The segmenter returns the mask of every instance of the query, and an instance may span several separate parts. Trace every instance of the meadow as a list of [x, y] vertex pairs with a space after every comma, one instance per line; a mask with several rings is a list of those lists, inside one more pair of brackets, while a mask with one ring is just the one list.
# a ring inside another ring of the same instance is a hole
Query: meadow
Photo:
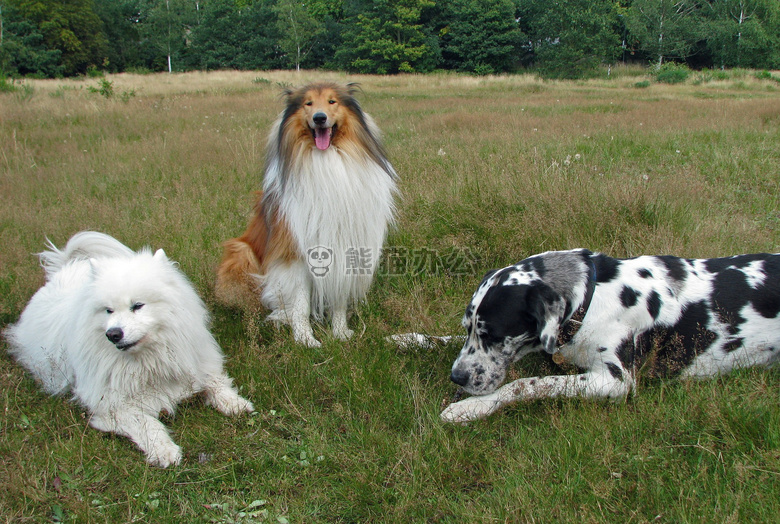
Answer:
[[[647, 254], [710, 257], [780, 249], [780, 85], [773, 76], [741, 71], [669, 85], [648, 81], [641, 73], [613, 69], [611, 77], [574, 82], [543, 81], [531, 76], [365, 76], [315, 72], [226, 72], [112, 76], [71, 80], [28, 80], [17, 91], [0, 93], [0, 328], [15, 321], [44, 278], [35, 256], [47, 237], [59, 246], [80, 229], [108, 232], [133, 248], [161, 248], [188, 274], [213, 314], [213, 330], [226, 355], [226, 369], [258, 411], [230, 420], [195, 399], [164, 420], [186, 455], [182, 465], [164, 470], [149, 467], [130, 441], [88, 428], [86, 412], [66, 398], [47, 397], [0, 346], [0, 522], [283, 522], [776, 522], [780, 511], [780, 370], [746, 370], [710, 381], [640, 380], [637, 394], [620, 403], [571, 399], [517, 403], [483, 421], [445, 426], [438, 417], [456, 390], [447, 377], [459, 347], [454, 344], [428, 350], [397, 348], [384, 339], [394, 333], [458, 334], [464, 307], [484, 273], [540, 251], [583, 247], [620, 257]], [[362, 104], [382, 128], [388, 154], [401, 178], [397, 223], [387, 241], [386, 258], [370, 294], [349, 321], [357, 336], [344, 344], [315, 327], [323, 346], [314, 350], [294, 344], [288, 331], [264, 322], [262, 314], [245, 314], [216, 304], [212, 288], [223, 241], [242, 232], [261, 181], [265, 136], [281, 106], [280, 88], [322, 79], [360, 82]], [[518, 362], [509, 378], [561, 371], [541, 356]]]

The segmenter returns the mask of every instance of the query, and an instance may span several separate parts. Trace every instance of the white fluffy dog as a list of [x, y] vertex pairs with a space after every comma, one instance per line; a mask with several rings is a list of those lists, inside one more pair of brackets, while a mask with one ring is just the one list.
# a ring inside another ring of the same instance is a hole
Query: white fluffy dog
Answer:
[[3, 332], [10, 344], [10, 353], [40, 382], [47, 393], [55, 395], [68, 392], [90, 412], [90, 425], [99, 430], [116, 433], [130, 438], [145, 454], [149, 463], [162, 467], [180, 463], [183, 454], [158, 418], [162, 411], [172, 414], [180, 401], [197, 393], [205, 393], [206, 402], [228, 416], [254, 410], [251, 402], [239, 396], [223, 369], [223, 357], [220, 348], [208, 329], [209, 316], [203, 303], [184, 274], [159, 250], [153, 254], [148, 248], [136, 253], [110, 236], [95, 232], [82, 232], [73, 236], [62, 251], [48, 242], [49, 250], [39, 254], [46, 276], [46, 284], [33, 296], [18, 322]]

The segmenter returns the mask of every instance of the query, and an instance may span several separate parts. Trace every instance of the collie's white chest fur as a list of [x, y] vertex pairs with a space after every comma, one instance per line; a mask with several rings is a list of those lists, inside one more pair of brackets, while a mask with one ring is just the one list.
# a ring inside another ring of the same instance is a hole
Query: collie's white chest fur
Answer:
[[323, 151], [312, 149], [302, 155], [295, 167], [295, 172], [282, 183], [274, 165], [269, 166], [265, 183], [265, 192], [277, 192], [280, 213], [287, 223], [296, 242], [299, 253], [307, 263], [311, 285], [311, 304], [314, 315], [320, 318], [327, 307], [342, 308], [363, 298], [367, 292], [377, 268], [388, 227], [393, 220], [395, 183], [382, 167], [365, 158], [356, 159], [335, 147]]

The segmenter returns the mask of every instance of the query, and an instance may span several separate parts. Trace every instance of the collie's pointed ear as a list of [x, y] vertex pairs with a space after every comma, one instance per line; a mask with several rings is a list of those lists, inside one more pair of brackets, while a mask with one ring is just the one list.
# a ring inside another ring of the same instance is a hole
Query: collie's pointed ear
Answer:
[[350, 82], [345, 85], [347, 92], [350, 96], [355, 96], [356, 93], [361, 92], [362, 94], [362, 87], [360, 83], [354, 82]]

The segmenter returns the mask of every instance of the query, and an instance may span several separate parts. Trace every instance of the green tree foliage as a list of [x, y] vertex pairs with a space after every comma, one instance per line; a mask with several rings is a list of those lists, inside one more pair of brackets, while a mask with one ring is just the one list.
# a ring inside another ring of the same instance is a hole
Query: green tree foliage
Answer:
[[84, 74], [90, 66], [101, 68], [107, 56], [107, 41], [100, 18], [95, 12], [93, 0], [5, 0], [4, 4], [16, 10], [19, 15], [33, 24], [43, 37], [43, 43], [48, 50], [57, 50], [61, 52], [60, 63], [64, 75]]
[[170, 72], [174, 70], [183, 70], [185, 65], [186, 43], [186, 36], [197, 22], [199, 4], [198, 0], [141, 0], [142, 23], [140, 29], [141, 36], [147, 44], [157, 51], [154, 62], [150, 64], [151, 68], [157, 70], [164, 69]]
[[362, 73], [392, 74], [400, 72], [429, 72], [435, 67], [439, 55], [437, 42], [421, 22], [424, 10], [435, 6], [434, 0], [367, 0], [354, 14], [345, 21], [344, 40], [343, 45], [336, 53], [336, 64], [345, 69]]
[[515, 6], [512, 0], [452, 0], [448, 5], [444, 19], [446, 24], [440, 31], [443, 63], [446, 68], [483, 74], [509, 71], [517, 67], [523, 49], [527, 44], [527, 38], [518, 25], [515, 14]]
[[265, 0], [239, 3], [234, 0], [211, 0], [202, 6], [198, 25], [192, 28], [188, 62], [190, 67], [198, 69], [265, 69], [287, 67], [278, 44], [279, 38], [276, 25], [277, 19], [272, 2]]
[[5, 74], [51, 76], [84, 74], [90, 67], [116, 72], [142, 68], [149, 70], [311, 68], [337, 69], [365, 73], [429, 72], [437, 68], [483, 74], [510, 72], [529, 65], [546, 78], [575, 78], [586, 76], [618, 57], [624, 39], [633, 57], [662, 65], [666, 60], [694, 67], [740, 67], [780, 69], [780, 1], [776, 0], [0, 0], [0, 66]]
[[706, 40], [715, 66], [730, 67], [773, 68], [780, 67], [777, 51], [780, 46], [780, 3], [776, 0], [709, 0], [703, 4], [703, 15], [706, 20]]
[[294, 0], [277, 0], [274, 10], [276, 14], [278, 31], [280, 37], [279, 44], [287, 56], [289, 61], [293, 63], [296, 69], [299, 70], [302, 62], [311, 50], [316, 40], [323, 23], [311, 12], [310, 4]]
[[655, 61], [658, 68], [668, 59], [686, 60], [696, 48], [696, 44], [706, 36], [706, 26], [703, 21], [699, 2], [695, 0], [634, 0], [627, 11], [626, 24], [629, 31], [637, 43], [637, 47]]
[[96, 14], [100, 17], [103, 24], [103, 30], [108, 43], [107, 52], [108, 61], [104, 65], [106, 70], [113, 72], [125, 71], [129, 68], [142, 66], [142, 51], [139, 45], [140, 39], [138, 28], [141, 17], [141, 0], [99, 0], [94, 5]]
[[64, 68], [61, 64], [61, 50], [48, 48], [44, 41], [44, 37], [37, 25], [21, 16], [12, 6], [3, 6], [2, 10], [3, 22], [3, 38], [0, 50], [0, 73], [11, 73], [15, 75], [28, 75], [42, 77], [53, 77], [62, 76]]
[[529, 0], [521, 2], [519, 10], [521, 26], [530, 39], [533, 50], [533, 58], [536, 68], [543, 76], [555, 78], [576, 78], [591, 73], [599, 64], [612, 62], [619, 53], [620, 39], [616, 30], [617, 25], [618, 5], [614, 0]]

